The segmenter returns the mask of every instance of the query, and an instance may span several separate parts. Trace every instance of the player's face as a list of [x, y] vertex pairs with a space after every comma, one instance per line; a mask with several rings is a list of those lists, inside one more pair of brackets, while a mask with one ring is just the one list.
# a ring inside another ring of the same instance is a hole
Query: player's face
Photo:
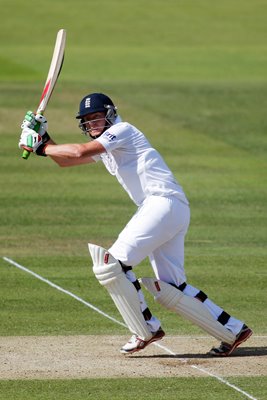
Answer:
[[105, 114], [104, 112], [95, 112], [97, 113], [92, 113], [87, 115], [84, 117], [84, 121], [86, 129], [92, 136], [96, 136], [102, 133], [106, 125]]

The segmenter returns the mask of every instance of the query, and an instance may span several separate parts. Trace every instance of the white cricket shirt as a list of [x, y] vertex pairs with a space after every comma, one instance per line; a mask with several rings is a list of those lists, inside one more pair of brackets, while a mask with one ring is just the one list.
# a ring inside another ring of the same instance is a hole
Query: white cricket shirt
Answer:
[[188, 202], [182, 188], [175, 179], [172, 173], [161, 156], [151, 145], [142, 132], [132, 125], [126, 122], [118, 122], [113, 125], [102, 134], [99, 138], [95, 139], [102, 144], [107, 152], [93, 157], [95, 161], [102, 160], [105, 166], [110, 173], [115, 176], [137, 206], [142, 204], [146, 197], [153, 195], [160, 196], [167, 196], [174, 195], [187, 204]]

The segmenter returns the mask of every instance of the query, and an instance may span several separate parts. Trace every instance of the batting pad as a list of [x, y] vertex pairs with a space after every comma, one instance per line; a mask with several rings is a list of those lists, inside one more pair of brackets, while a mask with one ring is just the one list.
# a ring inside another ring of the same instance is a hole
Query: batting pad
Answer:
[[169, 284], [165, 282], [151, 278], [143, 278], [139, 280], [153, 296], [155, 300], [163, 306], [181, 315], [197, 325], [211, 335], [221, 341], [232, 344], [236, 339], [235, 335], [216, 320], [213, 317], [203, 304], [198, 299], [183, 294], [183, 292]]
[[131, 332], [135, 334], [143, 340], [149, 340], [152, 336], [141, 311], [140, 304], [137, 292], [134, 286], [126, 277], [125, 273], [124, 273], [120, 264], [108, 251], [101, 247], [93, 244], [88, 244], [89, 249], [93, 262], [93, 270], [96, 277], [102, 286], [105, 286], [114, 302], [123, 319]]

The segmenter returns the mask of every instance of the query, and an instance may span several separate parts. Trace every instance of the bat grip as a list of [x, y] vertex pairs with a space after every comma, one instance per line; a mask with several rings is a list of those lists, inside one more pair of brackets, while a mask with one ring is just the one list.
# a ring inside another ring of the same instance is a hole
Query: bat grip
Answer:
[[30, 152], [28, 150], [24, 149], [22, 154], [22, 158], [26, 160], [27, 160], [30, 155]]
[[[26, 160], [28, 159], [31, 153], [31, 152], [25, 149], [24, 149], [22, 154], [22, 158]], [[40, 122], [37, 122], [37, 123], [34, 128], [34, 131], [38, 132], [38, 131], [40, 127]]]

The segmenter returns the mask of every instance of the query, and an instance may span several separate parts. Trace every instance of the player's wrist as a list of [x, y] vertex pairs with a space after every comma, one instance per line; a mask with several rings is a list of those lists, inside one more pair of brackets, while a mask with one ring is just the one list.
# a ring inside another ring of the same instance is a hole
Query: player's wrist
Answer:
[[45, 143], [46, 143], [51, 139], [50, 136], [47, 131], [42, 135], [42, 142]]
[[36, 153], [39, 157], [40, 156], [46, 157], [47, 155], [45, 151], [48, 144], [47, 143], [43, 143], [37, 148]]

